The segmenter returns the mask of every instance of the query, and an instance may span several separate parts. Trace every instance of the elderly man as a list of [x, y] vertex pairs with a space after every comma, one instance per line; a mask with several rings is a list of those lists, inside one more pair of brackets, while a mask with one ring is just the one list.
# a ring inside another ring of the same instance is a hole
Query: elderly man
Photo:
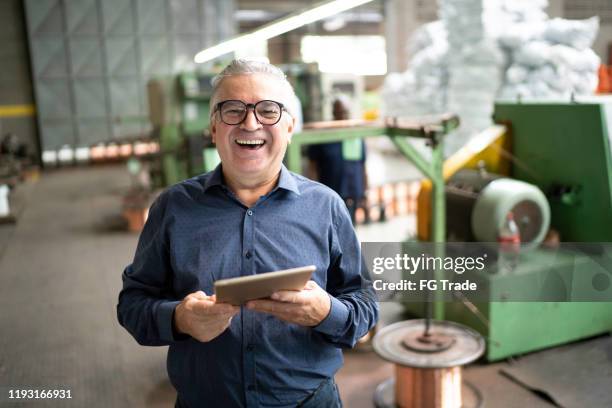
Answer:
[[[331, 189], [286, 170], [282, 162], [295, 122], [292, 112], [293, 90], [279, 69], [269, 64], [235, 60], [214, 79], [211, 106], [211, 133], [222, 163], [212, 172], [182, 182], [167, 189], [152, 206], [140, 238], [133, 263], [126, 267], [117, 309], [119, 322], [143, 345], [169, 345], [167, 367], [170, 379], [178, 392], [176, 407], [335, 407], [341, 404], [333, 377], [342, 364], [341, 347], [350, 347], [375, 324], [378, 314], [377, 304], [361, 258], [360, 249], [345, 204]], [[281, 291], [266, 299], [251, 301], [241, 307], [216, 302], [213, 289], [215, 280], [290, 268], [310, 264], [317, 266], [312, 279], [301, 291]]]

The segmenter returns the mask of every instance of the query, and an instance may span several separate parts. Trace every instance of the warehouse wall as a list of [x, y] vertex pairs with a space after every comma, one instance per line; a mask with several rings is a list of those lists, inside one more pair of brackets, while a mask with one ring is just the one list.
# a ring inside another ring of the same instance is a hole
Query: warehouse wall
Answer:
[[20, 140], [28, 146], [28, 151], [37, 157], [39, 157], [35, 115], [32, 108], [34, 103], [26, 31], [24, 20], [22, 0], [2, 0], [0, 4], [0, 51], [0, 60], [2, 64], [0, 71], [0, 137], [10, 132], [18, 136]]
[[32, 61], [38, 119], [43, 150], [55, 150], [63, 145], [84, 146], [97, 142], [138, 135], [148, 131], [146, 84], [151, 77], [173, 73], [194, 68], [192, 60], [196, 52], [234, 34], [235, 24], [233, 18], [234, 0], [26, 0], [26, 17]]

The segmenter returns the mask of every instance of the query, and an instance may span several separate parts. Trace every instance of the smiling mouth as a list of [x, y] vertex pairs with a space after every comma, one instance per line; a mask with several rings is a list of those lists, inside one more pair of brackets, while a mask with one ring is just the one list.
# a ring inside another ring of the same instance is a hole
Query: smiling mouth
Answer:
[[265, 140], [251, 140], [241, 139], [237, 139], [236, 138], [235, 143], [242, 148], [248, 149], [251, 150], [255, 150], [260, 148], [266, 143]]

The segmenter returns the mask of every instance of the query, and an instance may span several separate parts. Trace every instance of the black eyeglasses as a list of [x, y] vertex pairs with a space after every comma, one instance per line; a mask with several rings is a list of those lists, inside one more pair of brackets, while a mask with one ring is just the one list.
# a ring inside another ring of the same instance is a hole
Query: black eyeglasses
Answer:
[[240, 124], [245, 120], [249, 108], [253, 109], [257, 121], [263, 125], [274, 125], [280, 121], [282, 115], [282, 111], [288, 111], [282, 103], [270, 100], [262, 100], [254, 104], [247, 104], [239, 100], [225, 100], [216, 104], [213, 113], [219, 111], [221, 119], [226, 125], [236, 125]]

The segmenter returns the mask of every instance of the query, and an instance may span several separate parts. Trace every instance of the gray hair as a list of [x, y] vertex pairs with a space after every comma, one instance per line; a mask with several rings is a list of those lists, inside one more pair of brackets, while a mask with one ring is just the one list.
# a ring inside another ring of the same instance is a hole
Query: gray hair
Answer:
[[[288, 100], [282, 101], [287, 105], [286, 108], [293, 117], [297, 111], [297, 98], [291, 84], [287, 79], [283, 71], [279, 68], [271, 64], [265, 62], [242, 59], [234, 59], [217, 75], [211, 81], [212, 86], [211, 103], [212, 103], [223, 81], [226, 77], [243, 75], [262, 74], [269, 75], [280, 81], [286, 89]], [[211, 107], [211, 116], [212, 114], [212, 105]]]

